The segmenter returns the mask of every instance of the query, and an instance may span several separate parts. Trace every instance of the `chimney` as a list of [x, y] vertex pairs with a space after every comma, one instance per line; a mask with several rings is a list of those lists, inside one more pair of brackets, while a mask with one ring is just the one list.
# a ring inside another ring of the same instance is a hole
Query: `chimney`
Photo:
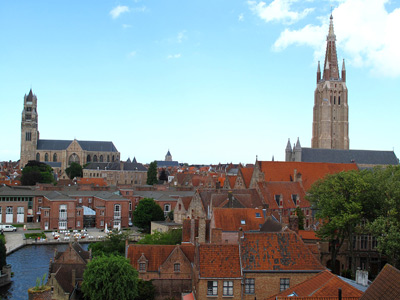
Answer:
[[358, 269], [356, 272], [356, 283], [364, 286], [368, 286], [368, 271]]
[[200, 218], [199, 221], [199, 234], [198, 232], [199, 239], [199, 243], [205, 243], [206, 231], [206, 223], [204, 218]]
[[221, 243], [222, 241], [222, 229], [218, 228], [213, 228], [212, 231], [212, 235], [211, 239], [212, 239], [211, 243]]

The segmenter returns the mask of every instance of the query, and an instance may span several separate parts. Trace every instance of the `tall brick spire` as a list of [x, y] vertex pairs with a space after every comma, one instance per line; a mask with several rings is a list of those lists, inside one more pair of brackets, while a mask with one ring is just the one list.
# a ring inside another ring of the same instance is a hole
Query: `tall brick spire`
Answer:
[[[330, 19], [329, 31], [327, 37], [327, 42], [325, 60], [324, 66], [327, 66], [327, 62], [329, 65], [329, 72], [323, 75], [325, 80], [335, 79], [339, 79], [338, 62], [337, 58], [336, 43], [336, 36], [334, 33], [333, 21], [333, 17], [331, 14]], [[325, 77], [328, 76], [328, 78]]]

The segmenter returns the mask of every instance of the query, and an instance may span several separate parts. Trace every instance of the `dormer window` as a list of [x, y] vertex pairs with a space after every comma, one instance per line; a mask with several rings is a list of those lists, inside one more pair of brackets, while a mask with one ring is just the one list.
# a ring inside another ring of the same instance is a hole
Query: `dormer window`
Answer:
[[291, 194], [292, 200], [295, 206], [296, 204], [297, 206], [298, 196], [297, 194], [292, 194], [292, 196]]
[[145, 262], [141, 262], [140, 264], [139, 262], [139, 272], [146, 272], [146, 263]]

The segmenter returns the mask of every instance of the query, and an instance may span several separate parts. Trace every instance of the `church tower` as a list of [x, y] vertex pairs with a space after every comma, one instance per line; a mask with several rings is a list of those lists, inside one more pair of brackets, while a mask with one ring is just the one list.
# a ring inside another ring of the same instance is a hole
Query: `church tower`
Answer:
[[37, 96], [32, 94], [32, 88], [28, 95], [24, 95], [24, 105], [22, 114], [21, 129], [21, 149], [20, 164], [20, 168], [22, 168], [27, 164], [29, 160], [34, 160], [36, 159], [35, 155], [37, 147], [37, 143], [39, 138], [38, 124], [37, 103]]
[[341, 78], [339, 74], [336, 46], [336, 37], [334, 33], [333, 18], [331, 14], [330, 19], [329, 32], [327, 38], [327, 42], [325, 60], [323, 67], [323, 71], [322, 75], [320, 64], [318, 61], [317, 78], [317, 86], [314, 95], [313, 123], [312, 142], [312, 148], [337, 149], [349, 149], [349, 139], [348, 132], [349, 128], [348, 115], [348, 93], [346, 85], [346, 73], [344, 59], [342, 65]]

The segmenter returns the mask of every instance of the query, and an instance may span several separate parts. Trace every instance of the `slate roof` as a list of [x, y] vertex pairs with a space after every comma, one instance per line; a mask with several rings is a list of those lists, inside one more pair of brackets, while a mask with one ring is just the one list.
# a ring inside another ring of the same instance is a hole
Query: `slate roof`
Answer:
[[265, 272], [279, 272], [283, 271], [298, 272], [304, 271], [309, 272], [318, 272], [325, 269], [310, 251], [301, 239], [295, 232], [286, 231], [284, 232], [245, 232], [241, 242], [242, 267], [244, 272], [260, 271]]
[[322, 163], [300, 162], [288, 162], [266, 161], [259, 161], [260, 166], [265, 178], [265, 181], [297, 181], [294, 177], [295, 169], [298, 176], [301, 174], [301, 179], [304, 189], [307, 191], [315, 181], [322, 178], [328, 174], [334, 174], [343, 171], [358, 170], [357, 164], [352, 163], [345, 164], [329, 163]]
[[195, 246], [191, 244], [175, 245], [148, 245], [130, 244], [127, 248], [127, 257], [129, 260], [131, 265], [136, 269], [138, 269], [138, 260], [143, 254], [148, 261], [147, 271], [152, 272], [157, 272], [162, 264], [163, 264], [176, 247], [179, 247], [191, 263], [194, 261], [194, 256]]
[[361, 300], [372, 300], [376, 299], [385, 300], [389, 300], [400, 299], [400, 271], [394, 267], [388, 264], [386, 264], [379, 274], [360, 299]]
[[297, 299], [297, 297], [312, 297], [317, 299], [319, 297], [338, 297], [338, 289], [341, 288], [343, 297], [355, 297], [355, 299], [359, 299], [363, 293], [357, 289], [349, 284], [345, 282], [338, 277], [327, 270], [322, 272], [303, 282], [287, 289], [284, 291], [267, 299], [270, 300], [281, 299], [281, 297], [286, 297], [294, 292], [298, 296], [289, 299]]
[[241, 278], [241, 272], [239, 254], [239, 245], [225, 244], [201, 244], [198, 246], [199, 260], [199, 277], [206, 278]]
[[[88, 151], [113, 152], [118, 152], [118, 151], [112, 142], [104, 141], [78, 141], [79, 145], [81, 146], [83, 150]], [[37, 150], [63, 150], [67, 149], [69, 145], [74, 141], [70, 140], [47, 140], [39, 139], [37, 145]]]
[[261, 226], [265, 221], [262, 209], [244, 208], [216, 208], [213, 210], [212, 223], [213, 227], [222, 229], [224, 231], [238, 231], [240, 227], [244, 231], [255, 230], [259, 230]]
[[384, 165], [398, 165], [399, 163], [398, 159], [393, 151], [362, 150], [350, 150], [326, 149], [302, 148], [302, 152], [301, 157], [302, 162], [316, 162], [339, 163], [352, 163], [361, 164]]
[[52, 167], [53, 168], [61, 168], [61, 162], [53, 162], [47, 161], [47, 162], [45, 161], [44, 163]]
[[[121, 163], [117, 162], [92, 162], [85, 167], [85, 169], [92, 170], [121, 170]], [[132, 171], [146, 171], [147, 173], [147, 168], [145, 167], [140, 163], [135, 163], [131, 162], [131, 163], [127, 162], [123, 162], [123, 170]]]
[[179, 167], [179, 162], [177, 161], [155, 161], [157, 162], [157, 166], [158, 168], [163, 167]]

